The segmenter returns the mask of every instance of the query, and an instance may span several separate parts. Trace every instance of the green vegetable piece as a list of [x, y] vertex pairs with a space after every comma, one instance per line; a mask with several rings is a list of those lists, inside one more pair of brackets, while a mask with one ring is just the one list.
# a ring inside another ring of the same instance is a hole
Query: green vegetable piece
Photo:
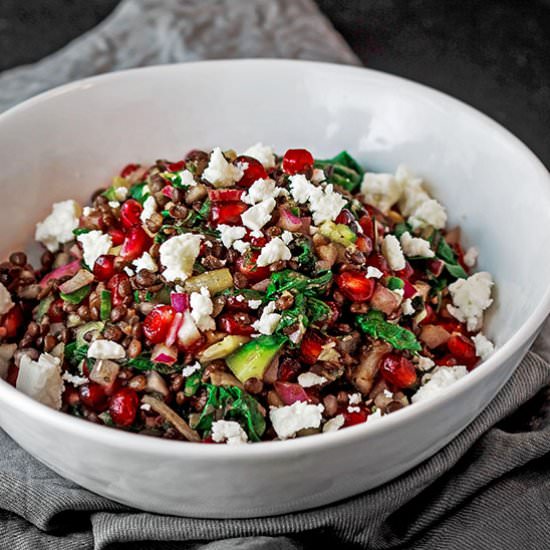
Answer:
[[308, 272], [312, 272], [315, 268], [316, 258], [311, 245], [309, 241], [305, 239], [300, 240], [296, 238], [293, 243], [293, 254], [294, 260], [298, 262], [298, 265], [301, 270]]
[[77, 228], [73, 230], [73, 234], [76, 236], [80, 235], [85, 234], [91, 231], [90, 229], [86, 228]]
[[299, 293], [309, 291], [319, 292], [325, 289], [332, 279], [332, 272], [328, 270], [320, 272], [317, 277], [311, 279], [295, 271], [289, 270], [276, 272], [271, 275], [271, 281], [268, 286], [266, 293], [266, 297], [269, 301], [276, 295], [286, 290], [293, 290]]
[[411, 233], [412, 230], [410, 226], [406, 223], [402, 222], [395, 225], [393, 232], [395, 236], [399, 239], [406, 232], [407, 232]]
[[384, 319], [384, 315], [379, 311], [375, 310], [371, 310], [365, 314], [357, 315], [356, 320], [358, 326], [363, 332], [376, 339], [381, 339], [386, 341], [392, 345], [395, 349], [402, 350], [421, 351], [421, 346], [413, 332], [409, 330], [388, 322]]
[[455, 253], [446, 241], [438, 230], [433, 237], [434, 241], [438, 237], [438, 242], [436, 250], [436, 256], [444, 261], [445, 267], [449, 274], [456, 278], [467, 278], [467, 274], [460, 264], [459, 264]]
[[331, 221], [325, 221], [319, 228], [320, 233], [334, 242], [341, 244], [346, 247], [347, 247], [355, 243], [357, 239], [357, 235], [347, 226], [343, 224], [336, 224]]
[[36, 311], [35, 316], [36, 321], [41, 321], [44, 315], [46, 315], [49, 309], [54, 300], [54, 296], [50, 294], [50, 295], [40, 301]]
[[202, 374], [200, 370], [195, 372], [189, 376], [185, 379], [185, 383], [183, 391], [185, 396], [190, 397], [195, 395], [201, 383], [201, 378]]
[[89, 347], [87, 343], [80, 345], [75, 341], [68, 343], [65, 347], [64, 352], [64, 356], [67, 361], [73, 366], [77, 366], [81, 361], [87, 358], [87, 353]]
[[459, 278], [467, 278], [467, 274], [460, 264], [452, 264], [445, 262], [445, 267], [450, 274], [454, 277]]
[[171, 374], [181, 370], [181, 366], [173, 365], [167, 365], [162, 363], [158, 363], [151, 361], [151, 357], [150, 353], [142, 353], [137, 357], [132, 359], [127, 362], [127, 366], [141, 371], [147, 371], [154, 370], [160, 373], [165, 374]]
[[387, 287], [391, 290], [403, 289], [404, 287], [404, 281], [397, 277], [393, 277], [393, 276], [388, 278]]
[[315, 166], [324, 170], [327, 177], [327, 181], [340, 186], [352, 192], [358, 188], [362, 180], [364, 172], [360, 165], [346, 151], [343, 151], [331, 159], [319, 160], [315, 161]]
[[129, 196], [134, 199], [143, 204], [149, 195], [148, 190], [147, 192], [146, 182], [142, 182], [134, 184], [130, 187], [129, 192]]
[[102, 290], [100, 298], [100, 318], [102, 321], [106, 321], [110, 319], [111, 311], [112, 307], [111, 296], [111, 291], [107, 290]]
[[226, 363], [235, 376], [243, 383], [251, 377], [255, 377], [261, 380], [265, 371], [273, 359], [285, 343], [287, 339], [282, 336], [274, 335], [270, 336], [266, 335], [262, 335], [245, 344], [226, 358]]
[[88, 342], [84, 338], [86, 334], [92, 331], [96, 331], [101, 332], [104, 327], [104, 323], [99, 321], [91, 321], [81, 326], [76, 329], [76, 345], [79, 346], [88, 345]]
[[60, 297], [65, 301], [75, 305], [81, 303], [84, 299], [91, 291], [91, 285], [87, 285], [71, 293], [67, 294], [61, 292]]
[[106, 197], [109, 201], [115, 201], [117, 200], [115, 187], [116, 186], [112, 185], [102, 193], [102, 196]]

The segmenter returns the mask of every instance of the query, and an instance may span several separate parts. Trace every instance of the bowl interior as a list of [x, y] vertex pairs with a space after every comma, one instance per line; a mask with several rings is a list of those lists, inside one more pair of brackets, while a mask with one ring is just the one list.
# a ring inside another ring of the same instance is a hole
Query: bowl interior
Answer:
[[497, 283], [496, 299], [487, 332], [499, 344], [503, 344], [521, 327], [540, 302], [550, 279], [550, 259], [539, 247], [550, 240], [550, 199], [547, 173], [527, 149], [496, 124], [463, 104], [419, 85], [371, 71], [320, 64], [282, 61], [203, 62], [138, 70], [87, 80], [55, 90], [0, 116], [0, 184], [4, 194], [0, 206], [1, 256], [28, 243], [32, 238], [35, 223], [47, 215], [53, 202], [69, 198], [86, 201], [94, 189], [105, 185], [127, 162], [151, 162], [158, 158], [180, 159], [188, 149], [214, 147], [242, 149], [260, 140], [282, 153], [289, 147], [307, 147], [318, 157], [330, 156], [345, 148], [371, 170], [393, 171], [401, 162], [426, 179], [435, 196], [447, 206], [451, 224], [461, 224], [466, 244], [475, 244], [480, 250], [480, 268], [491, 272]]

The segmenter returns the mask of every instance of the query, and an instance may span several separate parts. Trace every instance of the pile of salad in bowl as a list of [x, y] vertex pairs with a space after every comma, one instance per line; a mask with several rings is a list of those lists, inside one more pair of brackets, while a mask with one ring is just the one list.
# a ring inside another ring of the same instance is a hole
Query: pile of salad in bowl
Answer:
[[233, 150], [192, 151], [181, 161], [158, 160], [153, 166], [127, 165], [108, 187], [95, 192], [88, 207], [69, 200], [54, 204], [50, 215], [36, 226], [36, 238], [45, 248], [39, 269], [32, 268], [23, 252], [15, 252], [0, 267], [0, 375], [21, 391], [44, 404], [92, 422], [146, 435], [197, 442], [233, 444], [300, 437], [368, 422], [435, 395], [473, 369], [493, 351], [493, 345], [482, 333], [483, 313], [491, 304], [492, 276], [485, 272], [472, 273], [478, 250], [461, 248], [459, 228], [446, 229], [447, 215], [444, 207], [427, 193], [421, 180], [400, 166], [395, 174], [367, 172], [345, 151], [328, 160], [315, 159], [306, 149], [289, 149], [281, 158], [259, 142], [239, 155]]

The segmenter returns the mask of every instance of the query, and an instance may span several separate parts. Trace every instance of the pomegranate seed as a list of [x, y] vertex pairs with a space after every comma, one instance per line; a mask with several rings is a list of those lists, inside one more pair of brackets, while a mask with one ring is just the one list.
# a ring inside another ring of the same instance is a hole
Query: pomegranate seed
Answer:
[[139, 403], [139, 399], [137, 393], [132, 389], [125, 387], [120, 390], [111, 397], [109, 407], [109, 412], [114, 423], [122, 427], [128, 427], [132, 425], [135, 420], [137, 414]]
[[179, 172], [185, 169], [186, 164], [184, 160], [182, 160], [172, 163], [168, 163], [167, 166], [168, 171], [173, 172]]
[[243, 213], [248, 209], [248, 205], [239, 201], [235, 201], [233, 202], [222, 202], [213, 204], [211, 208], [210, 215], [211, 222], [214, 224], [221, 224], [234, 225], [241, 224], [241, 214]]
[[127, 177], [138, 169], [141, 166], [138, 164], [128, 164], [122, 169], [120, 173], [120, 177], [126, 178]]
[[176, 312], [171, 306], [165, 305], [157, 305], [146, 317], [143, 323], [143, 330], [146, 337], [150, 342], [156, 344], [164, 341], [170, 328]]
[[111, 297], [112, 305], [116, 306], [120, 305], [124, 303], [125, 297], [121, 295], [119, 290], [120, 284], [126, 281], [129, 281], [129, 276], [125, 273], [117, 273], [108, 281], [106, 286], [111, 292]]
[[225, 332], [232, 335], [250, 335], [255, 332], [255, 329], [250, 325], [245, 324], [239, 321], [236, 316], [230, 313], [226, 313], [218, 317], [218, 326], [220, 331]]
[[20, 306], [16, 304], [3, 316], [0, 325], [5, 329], [5, 337], [11, 338], [16, 336], [18, 331], [21, 326], [23, 322], [23, 314]]
[[467, 363], [476, 360], [476, 355], [475, 346], [471, 339], [459, 333], [453, 333], [447, 342], [447, 346], [450, 353], [457, 358], [458, 362], [466, 362]]
[[107, 397], [102, 386], [93, 382], [79, 387], [79, 393], [81, 402], [87, 407], [95, 412], [101, 412], [107, 409]]
[[114, 228], [113, 228], [108, 231], [108, 233], [111, 238], [113, 247], [114, 246], [118, 246], [122, 244], [125, 238], [125, 234], [122, 230]]
[[93, 267], [93, 273], [95, 277], [98, 281], [106, 281], [112, 277], [115, 273], [115, 255], [100, 255], [96, 260]]
[[346, 407], [341, 413], [344, 417], [344, 422], [343, 427], [347, 427], [358, 424], [366, 422], [368, 417], [368, 413], [366, 409], [362, 408], [358, 411], [349, 412]]
[[245, 275], [248, 281], [253, 283], [258, 282], [267, 278], [270, 276], [269, 266], [263, 266], [261, 267], [256, 264], [260, 253], [257, 251], [253, 251], [238, 257], [235, 263], [236, 268], [241, 274]]
[[376, 279], [368, 279], [364, 273], [360, 272], [355, 272], [347, 271], [336, 275], [335, 281], [341, 293], [350, 300], [356, 302], [364, 302], [368, 300], [372, 297], [376, 283]]
[[455, 366], [458, 364], [456, 358], [450, 354], [448, 354], [438, 359], [435, 359], [434, 362], [439, 366]]
[[130, 228], [127, 233], [125, 240], [120, 251], [120, 255], [124, 260], [131, 261], [139, 257], [152, 246], [152, 240], [142, 227], [137, 225]]
[[209, 197], [212, 202], [233, 202], [240, 201], [243, 194], [244, 194], [244, 190], [238, 189], [210, 189], [208, 192]]
[[355, 218], [351, 212], [347, 209], [343, 209], [338, 215], [334, 221], [338, 224], [351, 225], [355, 220]]
[[64, 320], [63, 305], [63, 301], [60, 297], [51, 303], [48, 309], [47, 315], [51, 323], [56, 323], [60, 322]]
[[414, 271], [412, 267], [408, 261], [407, 260], [405, 268], [401, 270], [395, 271], [395, 275], [400, 278], [403, 279], [408, 279], [413, 275]]
[[[243, 171], [243, 175], [237, 183], [239, 187], [249, 188], [253, 183], [259, 179], [266, 179], [268, 176], [266, 171], [262, 164], [258, 160], [248, 156], [241, 155], [235, 159], [234, 164]], [[247, 168], [244, 168], [245, 164]]]
[[122, 205], [120, 211], [120, 216], [122, 224], [125, 228], [129, 228], [135, 225], [141, 224], [140, 216], [143, 210], [142, 206], [137, 200], [133, 199], [127, 199]]
[[293, 381], [297, 376], [301, 369], [300, 363], [296, 360], [287, 356], [280, 364], [278, 368], [278, 380], [285, 382]]
[[319, 356], [322, 352], [324, 341], [319, 335], [311, 331], [307, 332], [301, 342], [300, 349], [300, 354], [301, 358], [306, 364], [313, 365], [317, 360]]
[[[236, 295], [234, 296], [228, 296], [226, 300], [225, 308], [230, 311], [248, 312], [250, 309], [248, 302], [242, 295]], [[244, 299], [237, 299], [238, 296], [240, 296]]]
[[365, 215], [360, 218], [358, 222], [362, 229], [365, 236], [371, 239], [371, 242], [374, 238], [374, 228], [373, 219], [371, 216]]
[[367, 266], [371, 266], [376, 268], [383, 272], [386, 276], [390, 271], [389, 265], [386, 260], [382, 254], [373, 254], [367, 258], [366, 263]]
[[311, 153], [304, 149], [288, 149], [283, 158], [282, 167], [284, 172], [290, 175], [293, 175], [298, 173], [302, 173], [312, 168], [314, 163], [314, 159]]
[[416, 380], [416, 371], [412, 362], [404, 357], [394, 353], [387, 353], [382, 359], [380, 369], [382, 376], [387, 382], [399, 389], [408, 388], [415, 384]]
[[260, 247], [264, 247], [267, 243], [268, 242], [266, 237], [262, 235], [261, 237], [253, 236], [255, 237], [250, 237], [250, 242], [252, 246], [262, 248]]
[[437, 277], [439, 277], [441, 274], [444, 268], [444, 262], [438, 259], [431, 259], [426, 262], [427, 269]]
[[404, 293], [403, 295], [404, 299], [410, 298], [416, 294], [416, 289], [409, 281], [405, 280], [404, 281], [404, 286], [403, 291], [404, 289]]
[[428, 324], [432, 324], [436, 320], [436, 316], [434, 311], [432, 307], [428, 304], [425, 305], [426, 317], [417, 323], [420, 325]]

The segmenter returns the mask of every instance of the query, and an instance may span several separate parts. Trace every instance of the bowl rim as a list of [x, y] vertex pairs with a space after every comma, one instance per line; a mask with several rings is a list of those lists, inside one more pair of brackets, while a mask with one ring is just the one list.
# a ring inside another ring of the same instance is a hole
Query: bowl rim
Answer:
[[[101, 426], [50, 408], [32, 399], [0, 379], [0, 400], [39, 423], [44, 422], [64, 432], [102, 442], [107, 445], [159, 456], [184, 457], [211, 461], [228, 458], [250, 460], [264, 456], [285, 455], [298, 455], [306, 451], [345, 445], [363, 437], [372, 437], [399, 424], [409, 423], [460, 394], [465, 394], [472, 385], [480, 383], [521, 348], [536, 332], [550, 312], [550, 283], [537, 305], [521, 327], [485, 361], [475, 369], [431, 399], [419, 402], [376, 420], [333, 432], [316, 434], [303, 438], [259, 442], [251, 445], [211, 445], [150, 437]], [[0, 132], [3, 121], [60, 95], [74, 93], [94, 86], [118, 81], [139, 73], [145, 76], [167, 72], [193, 70], [205, 66], [212, 70], [222, 66], [263, 67], [268, 63], [273, 70], [283, 71], [310, 67], [324, 72], [333, 71], [381, 85], [398, 85], [403, 93], [418, 99], [427, 100], [469, 116], [515, 149], [515, 154], [522, 155], [533, 167], [538, 176], [533, 181], [540, 189], [540, 199], [550, 203], [550, 174], [537, 156], [518, 138], [494, 120], [466, 103], [447, 94], [415, 81], [373, 69], [325, 62], [263, 58], [250, 59], [197, 61], [135, 68], [93, 76], [56, 87], [23, 101], [0, 114]]]

